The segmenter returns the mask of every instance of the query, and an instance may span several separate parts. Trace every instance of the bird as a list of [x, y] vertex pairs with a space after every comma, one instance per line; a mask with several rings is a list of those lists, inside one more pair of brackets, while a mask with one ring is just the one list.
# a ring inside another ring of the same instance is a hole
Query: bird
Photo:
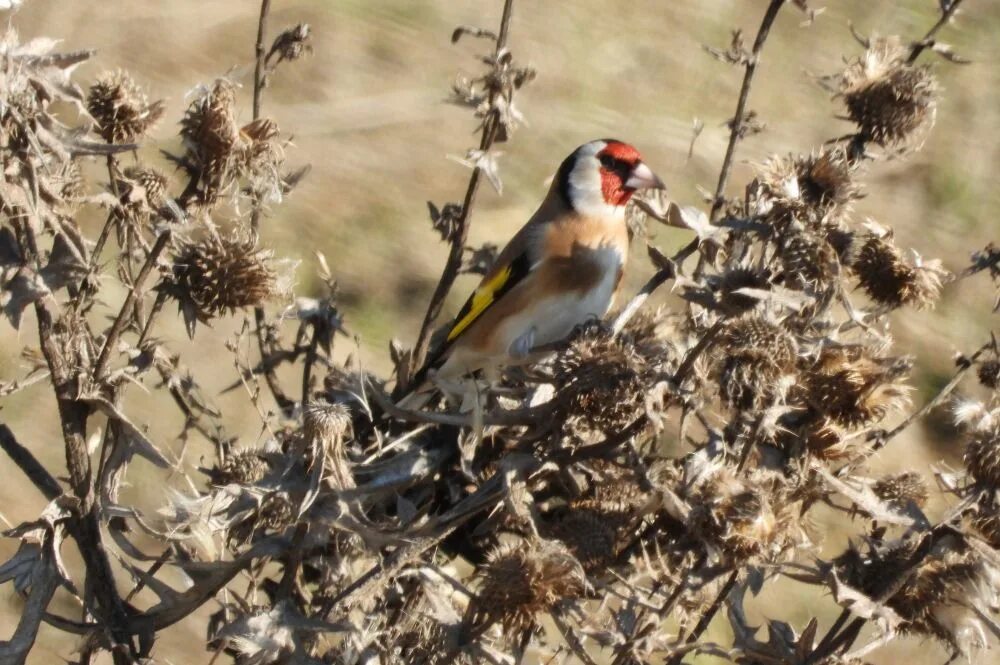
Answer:
[[541, 205], [498, 255], [496, 261], [447, 328], [444, 338], [408, 384], [412, 387], [397, 405], [416, 409], [426, 403], [436, 384], [441, 389], [480, 369], [492, 377], [500, 367], [531, 362], [535, 348], [564, 340], [579, 326], [605, 317], [623, 281], [630, 240], [624, 209], [636, 190], [665, 189], [663, 181], [646, 165], [636, 147], [616, 139], [599, 139], [582, 144], [563, 160]]

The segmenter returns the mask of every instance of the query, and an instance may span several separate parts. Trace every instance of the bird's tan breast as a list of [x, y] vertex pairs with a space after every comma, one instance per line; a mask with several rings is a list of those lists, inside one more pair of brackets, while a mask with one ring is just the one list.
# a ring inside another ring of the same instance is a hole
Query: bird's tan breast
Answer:
[[[545, 235], [544, 240], [549, 265], [544, 272], [545, 280], [551, 282], [548, 286], [558, 290], [589, 291], [608, 278], [608, 269], [620, 273], [627, 259], [628, 241], [627, 227], [623, 220], [611, 220], [573, 215], [563, 220], [551, 223]], [[616, 281], [621, 275], [615, 274]]]

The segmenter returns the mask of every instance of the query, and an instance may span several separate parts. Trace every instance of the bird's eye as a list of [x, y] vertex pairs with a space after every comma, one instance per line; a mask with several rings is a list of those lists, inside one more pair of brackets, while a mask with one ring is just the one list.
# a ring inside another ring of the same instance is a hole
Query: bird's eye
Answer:
[[615, 158], [609, 155], [603, 154], [605, 155], [599, 155], [599, 159], [602, 166], [610, 170], [615, 170], [618, 166], [617, 162], [619, 162]]

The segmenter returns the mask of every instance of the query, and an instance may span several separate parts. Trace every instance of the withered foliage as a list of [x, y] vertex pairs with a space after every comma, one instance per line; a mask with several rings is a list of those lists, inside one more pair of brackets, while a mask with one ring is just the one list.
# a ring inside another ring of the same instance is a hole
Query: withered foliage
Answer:
[[[92, 53], [57, 53], [51, 40], [0, 39], [0, 304], [8, 322], [21, 331], [28, 374], [0, 381], [0, 400], [21, 391], [55, 390], [67, 469], [47, 470], [7, 426], [0, 424], [0, 448], [50, 502], [39, 518], [4, 532], [20, 546], [0, 568], [0, 580], [24, 597], [23, 614], [10, 641], [0, 643], [0, 662], [24, 663], [44, 621], [79, 636], [79, 663], [106, 652], [116, 665], [157, 662], [156, 641], [170, 625], [206, 616], [205, 649], [242, 665], [493, 662], [671, 663], [700, 654], [746, 665], [859, 665], [897, 634], [931, 638], [966, 658], [997, 645], [1000, 572], [1000, 358], [995, 340], [957, 361], [954, 377], [926, 407], [911, 406], [910, 359], [889, 337], [892, 311], [933, 306], [950, 276], [940, 263], [895, 245], [891, 230], [856, 217], [854, 206], [887, 149], [898, 158], [928, 139], [939, 92], [934, 72], [917, 60], [961, 2], [942, 3], [942, 21], [911, 47], [898, 38], [874, 38], [830, 80], [856, 131], [846, 137], [765, 160], [739, 198], [725, 198], [733, 149], [762, 121], [744, 106], [770, 27], [784, 3], [772, 0], [753, 46], [737, 30], [728, 48], [709, 53], [746, 73], [743, 99], [729, 123], [730, 149], [710, 210], [645, 201], [629, 214], [641, 226], [643, 214], [694, 231], [698, 237], [671, 258], [651, 246], [657, 276], [613, 321], [591, 323], [491, 382], [476, 376], [415, 412], [398, 406], [386, 392], [406, 384], [430, 344], [431, 328], [458, 273], [487, 271], [496, 249], [467, 247], [469, 210], [481, 177], [501, 186], [494, 142], [510, 140], [523, 119], [514, 101], [535, 72], [518, 64], [507, 45], [513, 1], [506, 0], [499, 31], [461, 25], [452, 41], [489, 46], [482, 75], [457, 80], [452, 100], [470, 109], [481, 136], [462, 161], [474, 167], [463, 204], [429, 205], [434, 229], [452, 249], [414, 350], [392, 342], [393, 377], [382, 380], [333, 352], [346, 327], [336, 300], [335, 270], [319, 256], [319, 293], [291, 300], [291, 264], [274, 257], [261, 224], [265, 205], [278, 205], [305, 172], [283, 173], [287, 137], [259, 110], [267, 81], [311, 51], [307, 24], [284, 28], [267, 48], [263, 2], [251, 113], [241, 107], [240, 81], [226, 77], [196, 88], [180, 123], [181, 154], [168, 155], [177, 173], [128, 153], [158, 127], [164, 109], [123, 70], [100, 76], [84, 94], [72, 71]], [[898, 435], [961, 385], [969, 394], [952, 404], [962, 468], [914, 469], [872, 476], [867, 459], [888, 446], [905, 457]], [[842, 617], [821, 632], [817, 618], [792, 626], [771, 606], [765, 632], [746, 618], [753, 595], [789, 581], [817, 586]], [[191, 366], [157, 328], [176, 303], [190, 335], [227, 317], [244, 321], [210, 366]], [[240, 440], [198, 384], [209, 373], [229, 373], [260, 416], [260, 438]], [[156, 440], [123, 397], [136, 383], [176, 404], [184, 424], [175, 441]], [[840, 513], [851, 537], [841, 553], [823, 557], [817, 506]], [[136, 490], [162, 503], [158, 510], [141, 510], [121, 494], [133, 464], [150, 463]], [[977, 251], [962, 278], [1000, 277], [996, 248]], [[672, 278], [683, 303], [668, 309], [646, 306], [646, 296]], [[107, 219], [96, 238], [86, 237], [78, 220], [87, 209], [100, 209]], [[52, 109], [56, 102], [79, 109], [79, 127], [67, 127]], [[729, 624], [718, 643], [705, 631], [718, 615]], [[75, 543], [83, 566], [65, 566], [66, 540]], [[183, 451], [195, 440], [212, 448], [195, 462]], [[104, 180], [80, 165], [91, 157], [107, 166]], [[84, 612], [63, 616], [61, 598]], [[819, 12], [796, 0], [811, 22]]]

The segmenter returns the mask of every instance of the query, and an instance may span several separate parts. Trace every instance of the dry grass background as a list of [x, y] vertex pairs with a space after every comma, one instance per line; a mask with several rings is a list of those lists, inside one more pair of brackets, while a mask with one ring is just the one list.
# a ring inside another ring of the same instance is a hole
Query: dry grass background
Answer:
[[[469, 173], [445, 156], [463, 153], [476, 139], [467, 112], [442, 102], [457, 71], [476, 71], [474, 40], [451, 46], [448, 37], [456, 24], [497, 25], [501, 3], [484, 0], [299, 0], [273, 2], [272, 31], [304, 20], [314, 28], [314, 56], [281, 71], [266, 94], [264, 112], [295, 137], [290, 163], [311, 163], [313, 171], [285, 206], [263, 222], [263, 240], [280, 254], [299, 259], [299, 292], [310, 291], [316, 249], [326, 255], [338, 279], [347, 327], [360, 338], [357, 349], [341, 343], [341, 353], [358, 352], [369, 367], [388, 368], [387, 343], [393, 335], [411, 344], [446, 252], [427, 220], [425, 200], [442, 203], [460, 198]], [[538, 80], [518, 98], [528, 123], [502, 151], [503, 197], [482, 189], [471, 232], [472, 242], [502, 242], [523, 222], [543, 193], [548, 175], [571, 148], [594, 137], [613, 136], [634, 142], [670, 187], [670, 195], [685, 205], [699, 202], [698, 187], [712, 188], [729, 132], [722, 125], [732, 112], [741, 73], [713, 60], [700, 44], [726, 45], [733, 26], [754, 30], [766, 3], [752, 0], [701, 0], [697, 2], [520, 0], [516, 5], [509, 42], [520, 59], [538, 69]], [[865, 179], [874, 194], [857, 205], [858, 213], [893, 223], [899, 242], [960, 270], [970, 251], [998, 238], [1000, 152], [1000, 2], [970, 0], [954, 27], [941, 36], [975, 64], [960, 67], [936, 62], [945, 89], [936, 127], [924, 149], [906, 162], [874, 164]], [[97, 47], [100, 53], [75, 78], [87, 83], [106, 68], [125, 67], [157, 97], [167, 98], [167, 117], [144, 150], [176, 146], [176, 127], [191, 87], [225, 73], [245, 84], [242, 94], [248, 101], [257, 3], [231, 0], [103, 3], [30, 0], [9, 20], [25, 39], [40, 35], [63, 39], [66, 49]], [[859, 51], [846, 26], [851, 19], [860, 31], [916, 37], [937, 19], [937, 2], [930, 0], [832, 2], [811, 28], [798, 25], [804, 17], [790, 10], [778, 18], [749, 104], [767, 124], [767, 132], [742, 142], [732, 183], [742, 183], [770, 151], [807, 151], [848, 127], [834, 117], [836, 107], [810, 76], [838, 71], [845, 56]], [[953, 350], [977, 347], [991, 324], [984, 280], [953, 286], [936, 311], [900, 313], [896, 328], [901, 350], [917, 356], [917, 402], [946, 380]], [[58, 422], [36, 419], [35, 413], [52, 413], [48, 385], [43, 383], [0, 404], [0, 416], [43, 461], [59, 464]], [[946, 429], [924, 427], [894, 442], [877, 462], [884, 466], [957, 454]], [[37, 515], [45, 501], [20, 475], [0, 470], [2, 515], [13, 524]], [[166, 632], [156, 651], [164, 663], [208, 662], [200, 630], [190, 621]], [[234, 429], [252, 442], [259, 435], [259, 421], [242, 393], [211, 396], [228, 407]], [[17, 349], [35, 333], [22, 329], [19, 340], [7, 325], [0, 326], [0, 377], [7, 380], [23, 372]], [[160, 406], [134, 390], [134, 418], [149, 422], [162, 441], [181, 430], [174, 415], [159, 419]], [[879, 662], [944, 662], [938, 648], [902, 641], [881, 653]], [[53, 663], [71, 656], [73, 643], [44, 628], [31, 663]], [[201, 337], [187, 360], [216, 358], [236, 322]], [[7, 588], [0, 599], [0, 634], [8, 634], [19, 603]], [[139, 505], [155, 506], [163, 490], [153, 484], [131, 490]], [[684, 233], [652, 229], [664, 251], [688, 241]], [[639, 284], [652, 270], [637, 250], [629, 281]], [[686, 157], [695, 116], [707, 125], [689, 161]], [[211, 391], [221, 389], [235, 374], [197, 375]], [[190, 349], [178, 318], [168, 328], [172, 346]], [[787, 588], [774, 603], [811, 602]], [[186, 458], [195, 465], [201, 452], [193, 443]], [[463, 278], [453, 297], [473, 286]], [[15, 544], [1, 542], [0, 561]]]

